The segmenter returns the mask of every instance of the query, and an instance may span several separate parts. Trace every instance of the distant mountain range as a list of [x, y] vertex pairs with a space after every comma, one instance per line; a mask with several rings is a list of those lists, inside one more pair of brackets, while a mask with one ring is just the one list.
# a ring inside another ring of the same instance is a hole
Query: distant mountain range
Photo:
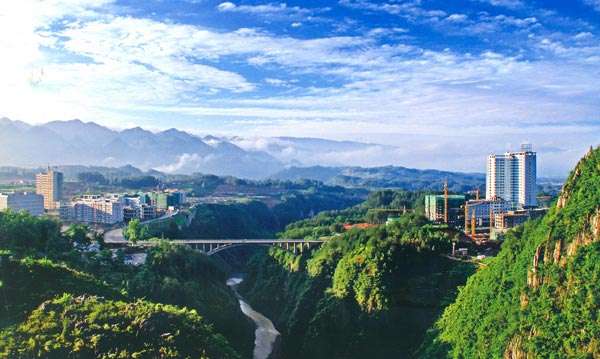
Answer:
[[247, 151], [225, 139], [208, 136], [203, 138], [175, 129], [154, 133], [138, 127], [121, 131], [115, 131], [91, 122], [85, 123], [79, 120], [51, 122], [33, 126], [22, 122], [1, 118], [0, 123], [0, 141], [3, 145], [3, 149], [0, 153], [0, 165], [29, 166], [41, 166], [47, 163], [58, 166], [67, 165], [119, 166], [130, 165], [144, 170], [155, 169], [162, 172], [187, 174], [197, 172], [227, 175], [245, 178], [261, 178], [284, 169], [284, 163], [264, 151]]
[[289, 167], [271, 177], [283, 180], [297, 180], [303, 178], [315, 179], [330, 185], [338, 185], [346, 187], [379, 188], [400, 188], [411, 191], [422, 190], [432, 190], [439, 191], [443, 189], [443, 182], [447, 181], [450, 191], [459, 193], [479, 189], [484, 197], [486, 175], [482, 173], [465, 173], [434, 170], [421, 170], [395, 166], [374, 167], [370, 168], [356, 167], [332, 167], [314, 166], [312, 167]]
[[387, 151], [396, 147], [357, 142], [288, 137], [258, 138], [199, 136], [175, 129], [154, 133], [138, 127], [119, 131], [112, 130], [92, 122], [85, 123], [79, 120], [56, 121], [38, 125], [30, 125], [23, 122], [0, 118], [0, 140], [4, 147], [0, 154], [0, 165], [23, 167], [33, 166], [42, 167], [46, 164], [57, 166], [77, 165], [115, 167], [130, 165], [145, 171], [154, 170], [166, 173], [192, 174], [199, 173], [234, 176], [239, 178], [262, 179], [268, 178], [291, 180], [303, 178], [319, 180], [328, 184], [377, 188], [388, 187], [400, 187], [408, 189], [440, 189], [444, 180], [448, 180], [451, 188], [457, 191], [479, 187], [484, 188], [485, 175], [411, 169], [395, 166], [364, 168], [357, 165], [347, 166], [363, 151]]

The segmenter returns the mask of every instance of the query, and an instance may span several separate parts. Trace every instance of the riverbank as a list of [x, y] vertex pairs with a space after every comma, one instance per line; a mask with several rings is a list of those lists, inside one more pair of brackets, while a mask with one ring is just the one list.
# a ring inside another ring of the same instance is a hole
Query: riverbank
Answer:
[[270, 355], [277, 352], [273, 350], [279, 340], [278, 339], [280, 335], [270, 319], [266, 317], [262, 314], [254, 310], [237, 292], [236, 288], [244, 279], [240, 276], [233, 276], [228, 279], [226, 283], [234, 292], [239, 302], [241, 311], [256, 324], [255, 337], [255, 345], [253, 353], [253, 359], [274, 359], [276, 355]]

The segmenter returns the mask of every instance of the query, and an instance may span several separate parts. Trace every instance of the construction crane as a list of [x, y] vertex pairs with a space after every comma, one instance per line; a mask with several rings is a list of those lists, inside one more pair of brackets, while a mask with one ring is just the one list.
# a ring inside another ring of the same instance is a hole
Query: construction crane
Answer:
[[469, 207], [468, 201], [465, 205], [465, 233], [469, 233], [469, 211], [472, 210], [471, 227], [471, 234], [475, 236], [476, 223], [476, 219], [475, 210], [472, 208], [478, 205], [480, 205], [483, 203], [474, 203]]
[[490, 238], [491, 240], [493, 230], [494, 214], [494, 210], [493, 205], [490, 205], [490, 214], [489, 225], [490, 227], [489, 232]]
[[444, 181], [444, 223], [447, 224], [448, 224], [448, 190], [447, 181]]
[[468, 202], [466, 202], [465, 207], [465, 213], [464, 217], [465, 219], [465, 233], [468, 233], [469, 231], [469, 206]]
[[481, 199], [480, 198], [480, 190], [478, 186], [476, 189], [470, 190], [466, 193], [471, 194], [475, 193], [476, 199], [477, 200]]

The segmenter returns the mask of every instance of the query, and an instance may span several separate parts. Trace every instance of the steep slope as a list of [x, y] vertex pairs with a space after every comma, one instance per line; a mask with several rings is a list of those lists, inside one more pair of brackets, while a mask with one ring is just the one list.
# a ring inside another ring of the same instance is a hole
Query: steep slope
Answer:
[[421, 347], [420, 354], [421, 358], [501, 358], [514, 359], [537, 358], [600, 358], [600, 323], [598, 319], [598, 308], [600, 304], [600, 241], [600, 148], [588, 153], [577, 165], [568, 178], [557, 204], [541, 221], [527, 225], [508, 237], [499, 256], [486, 268], [471, 277], [453, 305], [449, 306], [430, 333], [430, 337]]
[[[281, 358], [407, 358], [423, 339], [428, 327], [432, 325], [447, 303], [454, 301], [457, 285], [462, 285], [474, 269], [471, 264], [453, 261], [438, 255], [448, 252], [455, 235], [454, 231], [432, 227], [422, 215], [406, 214], [393, 223], [364, 230], [354, 230], [333, 236], [317, 250], [299, 256], [276, 250], [257, 254], [249, 263], [245, 279], [239, 289], [252, 306], [271, 319], [281, 334]], [[332, 211], [330, 221], [345, 213]], [[284, 238], [299, 233], [294, 230], [282, 234]], [[327, 218], [321, 216], [317, 221], [328, 222]], [[304, 222], [308, 226], [310, 219]]]
[[28, 313], [44, 301], [64, 293], [96, 295], [101, 295], [110, 299], [121, 300], [126, 299], [124, 295], [115, 289], [91, 276], [60, 265], [55, 264], [48, 260], [22, 259], [18, 261], [3, 255], [0, 259], [0, 297], [2, 301], [0, 308], [0, 327], [13, 324], [25, 319]]
[[131, 303], [107, 300], [101, 297], [85, 296], [76, 297], [66, 294], [60, 298], [42, 303], [29, 317], [27, 321], [11, 329], [0, 333], [0, 357], [57, 358], [225, 358], [240, 358], [238, 354], [228, 346], [227, 341], [213, 330], [196, 312], [167, 305], [152, 303], [140, 300]]

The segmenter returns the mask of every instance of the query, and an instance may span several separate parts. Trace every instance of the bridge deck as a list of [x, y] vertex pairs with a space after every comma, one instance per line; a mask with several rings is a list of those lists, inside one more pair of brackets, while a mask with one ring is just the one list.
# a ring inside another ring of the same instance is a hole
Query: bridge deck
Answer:
[[[230, 244], [298, 244], [302, 243], [315, 244], [321, 244], [325, 242], [321, 240], [290, 239], [281, 240], [277, 239], [175, 239], [166, 241], [179, 244], [200, 245], [204, 244], [208, 245], [213, 244], [219, 245]], [[150, 245], [155, 244], [158, 242], [148, 241], [140, 241], [136, 243], [139, 245]]]

